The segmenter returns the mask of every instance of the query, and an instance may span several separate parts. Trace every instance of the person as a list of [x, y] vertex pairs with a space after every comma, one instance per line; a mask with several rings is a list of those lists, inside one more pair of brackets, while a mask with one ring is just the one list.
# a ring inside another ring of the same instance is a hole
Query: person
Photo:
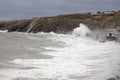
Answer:
[[112, 37], [112, 33], [109, 33], [109, 37]]

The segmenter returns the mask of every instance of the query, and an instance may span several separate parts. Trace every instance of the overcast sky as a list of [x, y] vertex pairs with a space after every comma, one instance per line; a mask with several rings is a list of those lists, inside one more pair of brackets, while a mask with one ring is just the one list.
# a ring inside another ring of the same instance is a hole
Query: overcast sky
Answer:
[[120, 10], [120, 0], [0, 0], [0, 19], [16, 19], [27, 18], [46, 16], [52, 16], [62, 14], [80, 13], [83, 12], [91, 12], [104, 11], [108, 10], [106, 11], [113, 11], [113, 10], [115, 11]]

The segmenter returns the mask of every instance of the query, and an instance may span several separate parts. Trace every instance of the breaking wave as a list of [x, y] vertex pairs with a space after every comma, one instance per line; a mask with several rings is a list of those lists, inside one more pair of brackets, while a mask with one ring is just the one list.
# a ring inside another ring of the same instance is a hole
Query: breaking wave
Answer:
[[113, 42], [115, 41], [110, 41], [103, 43], [100, 42], [95, 39], [92, 38], [92, 36], [88, 37], [85, 37], [89, 35], [94, 33], [88, 29], [84, 24], [80, 24], [80, 26], [74, 30], [72, 35], [68, 34], [64, 34], [46, 33], [39, 33], [35, 34], [21, 33], [13, 32], [15, 33], [0, 33], [0, 42], [2, 42], [0, 47], [0, 80], [106, 80], [112, 77], [120, 76], [120, 47], [119, 43]]
[[79, 26], [80, 27], [75, 28], [72, 34], [75, 34], [73, 35], [84, 37], [91, 33], [90, 29], [84, 24], [80, 23]]

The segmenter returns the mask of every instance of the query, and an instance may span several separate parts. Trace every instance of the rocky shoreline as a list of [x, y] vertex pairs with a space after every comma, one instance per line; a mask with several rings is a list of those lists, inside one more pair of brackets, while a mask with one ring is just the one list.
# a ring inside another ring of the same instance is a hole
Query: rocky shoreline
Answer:
[[93, 14], [94, 13], [85, 13], [71, 14], [61, 15], [50, 17], [38, 17], [30, 19], [18, 20], [12, 20], [0, 21], [0, 30], [8, 30], [8, 32], [18, 31], [19, 32], [26, 32], [30, 33], [31, 32], [35, 33], [40, 32], [52, 32], [50, 31], [57, 33], [66, 33], [71, 31], [79, 25], [79, 23], [83, 23], [87, 25], [91, 30], [98, 29], [104, 29], [108, 28], [113, 29], [113, 28], [119, 30], [120, 32], [120, 11], [113, 11], [109, 12], [105, 11], [107, 12], [97, 12]]
[[112, 77], [106, 80], [120, 80], [120, 77], [118, 76], [114, 77]]

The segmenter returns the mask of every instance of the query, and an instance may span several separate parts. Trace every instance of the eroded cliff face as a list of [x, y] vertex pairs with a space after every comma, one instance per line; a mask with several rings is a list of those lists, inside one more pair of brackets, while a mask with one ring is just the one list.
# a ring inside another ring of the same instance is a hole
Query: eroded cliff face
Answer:
[[62, 15], [51, 17], [41, 17], [29, 19], [19, 20], [4, 21], [0, 21], [0, 30], [8, 30], [8, 32], [16, 31], [21, 32], [31, 32], [35, 33], [43, 31], [41, 32], [50, 32], [52, 31], [58, 33], [66, 33], [71, 31], [79, 25], [79, 23], [83, 23], [87, 25], [91, 30], [95, 29], [99, 29], [114, 28], [118, 30], [120, 30], [120, 11], [116, 11], [118, 12], [107, 13], [103, 12], [98, 12], [95, 14], [89, 13], [72, 14]]

